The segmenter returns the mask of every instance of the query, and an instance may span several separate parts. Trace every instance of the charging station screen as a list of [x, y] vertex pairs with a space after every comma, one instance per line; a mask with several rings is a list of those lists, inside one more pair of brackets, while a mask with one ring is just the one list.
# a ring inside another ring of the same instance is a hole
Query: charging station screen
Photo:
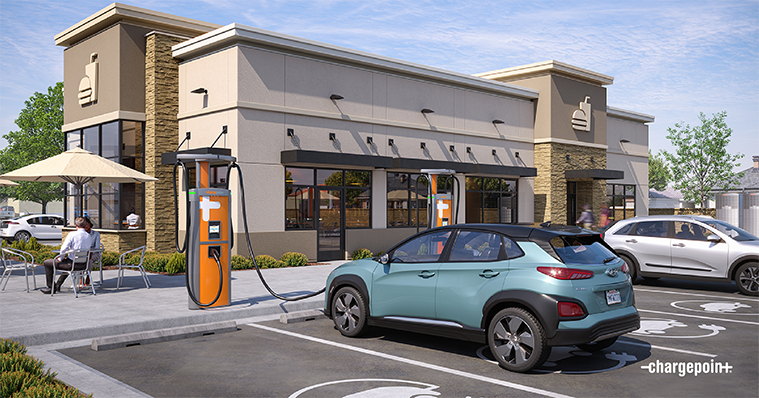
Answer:
[[208, 235], [209, 239], [217, 239], [215, 240], [221, 239], [221, 222], [219, 221], [210, 221], [208, 224]]

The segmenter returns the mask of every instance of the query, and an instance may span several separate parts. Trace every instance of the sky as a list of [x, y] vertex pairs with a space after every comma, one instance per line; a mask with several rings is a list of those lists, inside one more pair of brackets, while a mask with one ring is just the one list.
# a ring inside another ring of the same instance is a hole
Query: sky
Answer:
[[[655, 116], [656, 120], [649, 125], [649, 144], [651, 151], [674, 150], [666, 136], [675, 123], [698, 125], [700, 112], [710, 115], [726, 110], [726, 122], [733, 132], [728, 149], [731, 154], [744, 154], [736, 171], [752, 167], [752, 155], [759, 155], [759, 0], [683, 1], [578, 1], [364, 0], [358, 1], [336, 0], [289, 1], [285, 0], [122, 0], [126, 4], [222, 25], [237, 23], [466, 74], [472, 74], [551, 60], [559, 61], [614, 77], [614, 84], [607, 86], [609, 106]], [[0, 0], [0, 136], [18, 129], [14, 122], [28, 98], [63, 79], [63, 48], [54, 45], [54, 36], [110, 4], [106, 1]], [[8, 144], [0, 137], [0, 148]]]

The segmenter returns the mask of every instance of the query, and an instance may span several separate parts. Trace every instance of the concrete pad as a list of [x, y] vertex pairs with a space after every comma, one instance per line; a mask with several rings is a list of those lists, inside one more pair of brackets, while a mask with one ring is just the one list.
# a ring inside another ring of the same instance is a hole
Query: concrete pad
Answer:
[[207, 335], [237, 331], [237, 326], [235, 321], [221, 322], [172, 328], [110, 336], [93, 339], [91, 346], [92, 350], [99, 351], [126, 347], [136, 345], [141, 345]]

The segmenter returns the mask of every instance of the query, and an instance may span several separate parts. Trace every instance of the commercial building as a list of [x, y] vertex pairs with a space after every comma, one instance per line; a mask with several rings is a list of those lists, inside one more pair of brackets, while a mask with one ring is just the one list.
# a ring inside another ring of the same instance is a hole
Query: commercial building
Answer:
[[[606, 91], [614, 78], [554, 60], [472, 76], [237, 24], [221, 26], [115, 3], [57, 35], [55, 43], [64, 47], [64, 130], [69, 148], [78, 145], [159, 178], [159, 182], [142, 184], [102, 184], [69, 194], [65, 211], [69, 219], [78, 212], [73, 199], [84, 193], [88, 213], [95, 218], [105, 242], [116, 250], [144, 242], [150, 250], [174, 251], [173, 166], [161, 165], [161, 154], [174, 151], [189, 134], [181, 149], [215, 146], [229, 148], [244, 174], [246, 203], [241, 202], [234, 173], [230, 183], [233, 194], [232, 215], [236, 242], [244, 239], [242, 206], [246, 205], [251, 236], [256, 253], [277, 256], [287, 251], [300, 251], [313, 260], [344, 258], [360, 247], [377, 252], [426, 226], [427, 211], [423, 169], [452, 169], [461, 183], [460, 210], [455, 223], [487, 222], [533, 224], [549, 221], [560, 224], [574, 223], [585, 203], [597, 211], [606, 202], [617, 219], [648, 214], [648, 125], [654, 117], [608, 106]], [[126, 230], [122, 222], [132, 206], [143, 217], [144, 225], [139, 230]], [[225, 185], [226, 167], [212, 168], [212, 183]], [[248, 254], [245, 246], [239, 243], [232, 253]]]

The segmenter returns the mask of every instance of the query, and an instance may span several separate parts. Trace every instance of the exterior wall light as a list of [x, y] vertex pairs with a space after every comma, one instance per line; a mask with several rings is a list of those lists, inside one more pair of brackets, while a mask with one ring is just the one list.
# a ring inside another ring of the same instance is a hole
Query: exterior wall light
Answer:
[[335, 133], [329, 133], [329, 139], [330, 141], [334, 141], [336, 138], [336, 137]]
[[497, 156], [496, 149], [492, 149], [492, 154], [493, 156]]
[[426, 144], [425, 142], [421, 142], [420, 147], [420, 148], [424, 150], [425, 148], [426, 150]]
[[294, 135], [294, 129], [290, 128], [289, 127], [286, 131], [287, 136], [289, 137], [293, 137]]
[[338, 94], [332, 94], [330, 97], [331, 100], [340, 100], [344, 99], [344, 97]]
[[388, 139], [388, 145], [390, 146], [394, 146], [394, 139]]
[[420, 111], [424, 114], [429, 114], [434, 113], [434, 111], [428, 108], [425, 108]]
[[494, 119], [493, 121], [492, 119], [492, 123], [495, 125], [496, 124], [502, 124], [506, 123], [502, 120], [498, 119]]
[[370, 145], [374, 144], [373, 143], [373, 138], [370, 136], [368, 136], [366, 140], [366, 143]]
[[449, 148], [450, 152], [455, 152], [455, 147], [454, 145], [450, 145]]
[[627, 139], [622, 138], [624, 139], [620, 139], [619, 142], [622, 143], [628, 143], [631, 141]]
[[207, 94], [208, 92], [205, 88], [201, 87], [199, 88], [197, 88], [191, 91], [191, 93], [198, 94]]
[[471, 147], [466, 147], [466, 153], [470, 154], [472, 152]]

